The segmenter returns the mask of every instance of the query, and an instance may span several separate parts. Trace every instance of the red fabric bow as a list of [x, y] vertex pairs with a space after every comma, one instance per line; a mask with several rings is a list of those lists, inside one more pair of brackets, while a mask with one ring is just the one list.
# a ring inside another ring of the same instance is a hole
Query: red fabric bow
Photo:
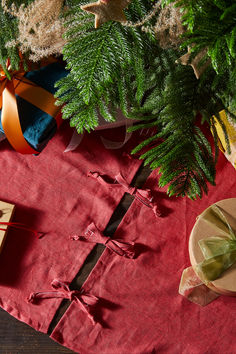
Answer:
[[84, 240], [90, 242], [103, 244], [112, 251], [116, 253], [117, 255], [132, 259], [135, 257], [134, 242], [129, 242], [129, 243], [122, 240], [115, 240], [103, 235], [101, 231], [98, 229], [94, 223], [91, 223], [88, 227], [86, 231], [84, 236], [79, 236], [75, 235], [71, 236], [71, 239], [76, 240]]
[[86, 312], [91, 321], [92, 321], [94, 325], [96, 322], [93, 315], [90, 312], [90, 306], [92, 306], [96, 305], [99, 299], [95, 296], [90, 294], [86, 294], [81, 291], [75, 290], [71, 291], [69, 287], [66, 283], [62, 282], [59, 280], [55, 279], [51, 284], [55, 291], [38, 292], [32, 293], [28, 299], [26, 300], [30, 303], [35, 303], [39, 299], [45, 299], [58, 298], [67, 299], [71, 301], [71, 302], [74, 301], [78, 304], [82, 311]]
[[156, 202], [153, 201], [153, 198], [152, 193], [150, 189], [138, 189], [140, 188], [130, 186], [120, 172], [115, 178], [115, 181], [112, 183], [106, 181], [106, 177], [98, 172], [91, 172], [91, 170], [88, 174], [88, 177], [91, 177], [97, 180], [100, 184], [109, 186], [110, 187], [123, 187], [127, 193], [128, 193], [133, 196], [143, 204], [152, 209], [156, 217], [162, 216], [161, 215], [161, 213], [158, 207]]

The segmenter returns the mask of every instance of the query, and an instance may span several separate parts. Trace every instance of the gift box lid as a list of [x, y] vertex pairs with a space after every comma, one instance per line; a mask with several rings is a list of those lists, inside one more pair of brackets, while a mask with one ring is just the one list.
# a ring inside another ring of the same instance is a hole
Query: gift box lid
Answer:
[[[190, 259], [192, 266], [195, 266], [204, 260], [204, 257], [199, 245], [199, 241], [205, 238], [216, 236], [220, 236], [225, 234], [224, 230], [217, 230], [217, 235], [214, 227], [208, 222], [204, 221], [204, 216], [209, 215], [210, 209], [212, 207], [208, 207], [198, 218], [192, 230], [189, 241], [189, 251]], [[231, 295], [236, 296], [236, 263], [235, 263], [221, 275], [218, 279], [213, 281], [207, 285], [211, 288], [222, 294]], [[220, 201], [215, 204], [221, 208], [227, 218], [228, 221], [233, 230], [236, 231], [236, 198], [231, 198]]]

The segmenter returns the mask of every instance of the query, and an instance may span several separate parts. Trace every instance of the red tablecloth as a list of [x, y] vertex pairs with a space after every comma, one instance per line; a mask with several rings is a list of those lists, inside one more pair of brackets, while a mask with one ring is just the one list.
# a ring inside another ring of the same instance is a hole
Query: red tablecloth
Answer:
[[[47, 332], [50, 323], [62, 299], [52, 299], [40, 302], [36, 305], [27, 303], [27, 299], [32, 292], [41, 291], [50, 287], [51, 282], [56, 278], [71, 282], [83, 264], [86, 258], [96, 244], [78, 243], [69, 240], [69, 235], [82, 233], [93, 220], [100, 229], [104, 230], [114, 210], [125, 192], [122, 188], [110, 191], [86, 175], [91, 170], [98, 170], [114, 178], [120, 171], [130, 183], [140, 164], [139, 160], [132, 160], [122, 155], [122, 151], [130, 151], [128, 146], [118, 151], [105, 149], [99, 138], [97, 132], [86, 136], [76, 152], [63, 153], [72, 133], [65, 124], [39, 156], [24, 156], [17, 153], [10, 148], [7, 142], [2, 142], [0, 148], [0, 199], [17, 205], [13, 222], [22, 222], [29, 227], [45, 233], [44, 237], [38, 240], [29, 232], [10, 228], [3, 251], [0, 257], [0, 306], [18, 319], [25, 322], [40, 331]], [[113, 134], [119, 135], [122, 130], [116, 130]]]
[[200, 201], [191, 201], [186, 198], [168, 198], [163, 191], [157, 188], [157, 173], [153, 172], [146, 185], [156, 191], [156, 197], [159, 201], [164, 217], [156, 219], [151, 210], [135, 200], [115, 233], [114, 238], [137, 242], [140, 250], [139, 256], [133, 260], [120, 257], [106, 249], [92, 272], [83, 287], [87, 291], [97, 296], [100, 300], [97, 306], [96, 315], [99, 323], [94, 325], [73, 301], [53, 332], [51, 337], [58, 342], [81, 354], [152, 354], [156, 353], [185, 354], [231, 354], [236, 352], [236, 321], [235, 317], [236, 307], [236, 298], [221, 297], [206, 307], [202, 308], [190, 302], [178, 294], [178, 287], [183, 269], [189, 266], [188, 245], [189, 236], [198, 214], [211, 204], [222, 199], [236, 196], [236, 172], [226, 159], [221, 155], [218, 164], [216, 182], [216, 187], [210, 187], [209, 194]]

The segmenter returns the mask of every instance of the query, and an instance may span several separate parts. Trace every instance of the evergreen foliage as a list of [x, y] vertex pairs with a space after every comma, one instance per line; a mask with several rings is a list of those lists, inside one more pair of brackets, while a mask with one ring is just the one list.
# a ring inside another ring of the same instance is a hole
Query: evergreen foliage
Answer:
[[[208, 191], [207, 182], [214, 184], [215, 176], [215, 166], [218, 154], [217, 139], [215, 127], [216, 119], [221, 124], [227, 141], [227, 131], [217, 112], [224, 109], [231, 119], [236, 119], [236, 70], [236, 11], [235, 0], [132, 0], [125, 11], [128, 21], [134, 24], [143, 19], [150, 13], [157, 2], [161, 2], [163, 6], [173, 3], [182, 9], [183, 21], [186, 28], [180, 48], [161, 48], [154, 33], [142, 30], [139, 26], [124, 25], [110, 21], [95, 29], [93, 15], [81, 10], [80, 6], [86, 4], [90, 0], [64, 0], [69, 9], [65, 16], [67, 30], [65, 37], [67, 41], [63, 53], [64, 59], [67, 64], [68, 76], [57, 83], [57, 94], [58, 104], [63, 104], [63, 117], [70, 120], [70, 125], [80, 133], [85, 130], [90, 131], [98, 126], [98, 115], [100, 114], [108, 121], [115, 121], [116, 111], [119, 107], [125, 116], [139, 121], [130, 130], [152, 128], [153, 135], [141, 143], [134, 149], [133, 153], [141, 152], [141, 156], [152, 169], [158, 168], [161, 174], [159, 182], [161, 186], [168, 185], [168, 195], [187, 196], [193, 199], [200, 197]], [[13, 65], [18, 66], [18, 49], [5, 49], [5, 43], [17, 36], [17, 21], [1, 11], [0, 21], [5, 24], [0, 31], [1, 40], [0, 49], [0, 60], [3, 67], [7, 57], [11, 58]], [[207, 47], [207, 54], [198, 65], [204, 64], [210, 57], [212, 61], [198, 81], [195, 76], [191, 67], [175, 63], [185, 53], [190, 45], [192, 53], [189, 62], [200, 52]], [[210, 144], [204, 133], [205, 126], [213, 132], [213, 144]], [[150, 17], [146, 25], [154, 26], [158, 15], [155, 11], [155, 16]], [[24, 0], [28, 3], [35, 0]], [[20, 0], [12, 2], [19, 4]]]
[[[89, 131], [98, 125], [98, 112], [102, 113], [106, 120], [111, 121], [115, 120], [115, 108], [121, 106], [123, 110], [127, 113], [127, 91], [126, 82], [135, 79], [137, 86], [136, 98], [139, 102], [144, 92], [144, 81], [143, 83], [145, 54], [150, 50], [150, 36], [141, 34], [139, 30], [131, 28], [124, 27], [118, 23], [108, 22], [98, 29], [94, 30], [94, 16], [83, 11], [79, 7], [87, 1], [69, 1], [70, 9], [67, 25], [69, 29], [66, 34], [68, 42], [64, 49], [64, 58], [67, 63], [67, 67], [70, 71], [68, 77], [62, 80], [57, 84], [58, 88], [57, 97], [59, 97], [59, 104], [63, 103], [67, 103], [63, 110], [64, 118], [70, 118], [71, 126], [76, 127], [80, 134], [85, 129]], [[131, 12], [130, 19], [136, 20], [138, 16], [143, 17], [151, 8], [150, 4], [146, 0], [146, 6], [139, 1], [135, 0], [130, 5]], [[130, 92], [130, 96], [133, 96], [134, 89]]]
[[[236, 24], [236, 4], [235, 0], [193, 0], [189, 1], [179, 0], [175, 4], [183, 10], [183, 22], [187, 29], [184, 38], [183, 47], [192, 46], [192, 50], [193, 56], [205, 48], [209, 49], [206, 56], [210, 57], [212, 66], [216, 74], [212, 84], [219, 97], [224, 103], [227, 108], [232, 112], [236, 112]], [[174, 2], [176, 0], [164, 0], [163, 4]], [[235, 115], [232, 116], [236, 119]]]
[[[0, 8], [0, 65], [7, 74], [6, 62], [9, 57], [12, 69], [16, 71], [19, 67], [19, 60], [20, 62], [18, 47], [7, 47], [7, 43], [11, 41], [16, 39], [17, 35], [18, 28], [16, 19], [7, 13], [3, 11], [2, 5]], [[8, 3], [9, 6], [14, 3], [16, 6], [20, 6], [22, 3], [27, 4], [34, 0], [23, 0], [25, 1], [17, 0], [18, 1], [9, 0]]]
[[17, 48], [6, 48], [6, 43], [11, 40], [15, 39], [16, 35], [15, 32], [17, 31], [17, 27], [16, 20], [12, 18], [8, 14], [4, 13], [2, 7], [0, 7], [0, 29], [1, 27], [0, 34], [0, 64], [4, 70], [4, 71], [8, 71], [6, 69], [6, 62], [8, 58], [10, 58], [12, 65], [14, 69], [19, 67], [18, 66], [19, 58]]
[[[143, 123], [132, 128], [132, 130], [148, 127], [157, 127], [157, 133], [143, 142], [132, 152], [135, 153], [141, 150], [145, 147], [148, 147], [147, 151], [140, 157], [145, 159], [145, 164], [149, 164], [152, 169], [160, 168], [161, 176], [159, 182], [160, 186], [164, 186], [169, 184], [168, 191], [169, 195], [173, 195], [182, 196], [187, 195], [194, 200], [197, 196], [202, 197], [202, 192], [207, 193], [207, 181], [214, 185], [215, 173], [215, 166], [218, 148], [215, 143], [216, 155], [201, 129], [201, 121], [197, 118], [199, 110], [206, 111], [205, 118], [210, 125], [213, 125], [213, 119], [210, 113], [215, 100], [213, 95], [211, 96], [211, 88], [207, 85], [199, 85], [198, 81], [195, 77], [190, 67], [177, 66], [173, 66], [163, 79], [163, 69], [156, 70], [155, 77], [156, 86], [144, 100], [142, 108], [144, 113], [151, 109], [153, 113], [158, 108], [155, 117], [153, 116], [151, 121], [142, 116]], [[159, 57], [155, 63], [157, 67], [162, 68]], [[158, 82], [164, 82], [161, 88]], [[163, 58], [163, 54], [167, 52], [163, 51], [161, 58]], [[174, 53], [170, 53], [172, 58]]]
[[[176, 65], [176, 61], [185, 51], [161, 49], [153, 35], [145, 33], [136, 28], [122, 26], [118, 23], [108, 22], [98, 29], [94, 30], [94, 17], [80, 10], [80, 6], [88, 1], [70, 1], [69, 3], [71, 10], [68, 16], [68, 30], [66, 35], [68, 42], [64, 50], [64, 58], [70, 71], [69, 76], [59, 82], [57, 95], [59, 104], [66, 103], [63, 109], [64, 118], [70, 119], [70, 124], [82, 133], [84, 129], [89, 131], [98, 125], [98, 112], [107, 120], [111, 121], [115, 119], [115, 111], [119, 106], [126, 117], [140, 120], [140, 124], [136, 124], [131, 130], [143, 129], [152, 127], [157, 128], [157, 133], [140, 144], [133, 152], [134, 154], [143, 148], [149, 148], [141, 157], [154, 169], [159, 168], [162, 175], [159, 182], [161, 186], [169, 185], [168, 191], [170, 195], [187, 195], [191, 198], [201, 197], [203, 192], [207, 192], [206, 180], [214, 185], [216, 159], [209, 143], [200, 128], [196, 124], [196, 116], [200, 112], [209, 125], [214, 125], [212, 115], [218, 113], [223, 104], [213, 89], [216, 75], [211, 67], [199, 82], [195, 77], [192, 68]], [[133, 0], [126, 12], [128, 19], [135, 22], [147, 15], [153, 5], [150, 1]]]

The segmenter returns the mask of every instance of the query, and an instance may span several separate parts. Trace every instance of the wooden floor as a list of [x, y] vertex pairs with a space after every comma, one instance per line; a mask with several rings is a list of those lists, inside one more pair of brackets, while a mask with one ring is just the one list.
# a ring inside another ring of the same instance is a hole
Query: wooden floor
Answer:
[[[73, 352], [69, 350], [51, 340], [48, 335], [37, 332], [25, 324], [20, 322], [1, 309], [0, 310], [0, 354], [38, 354], [71, 353]], [[75, 278], [71, 286], [74, 289], [80, 289], [86, 279], [98, 260], [104, 249], [103, 245], [97, 245], [88, 257], [84, 265]], [[112, 236], [133, 200], [132, 196], [125, 195], [121, 202], [115, 211], [104, 233], [107, 235]], [[141, 167], [132, 184], [138, 187], [141, 187], [150, 173], [149, 167]], [[60, 308], [54, 318], [49, 329], [49, 334], [50, 334], [67, 308], [70, 304], [68, 300], [64, 300]]]

